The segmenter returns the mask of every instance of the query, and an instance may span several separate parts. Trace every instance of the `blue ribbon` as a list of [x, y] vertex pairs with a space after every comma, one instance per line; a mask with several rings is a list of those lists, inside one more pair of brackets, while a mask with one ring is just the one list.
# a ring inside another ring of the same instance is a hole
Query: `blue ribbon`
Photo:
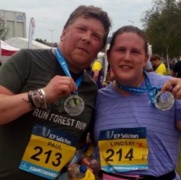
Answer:
[[116, 81], [117, 86], [121, 89], [126, 90], [124, 91], [128, 91], [132, 93], [141, 93], [148, 92], [149, 98], [152, 104], [153, 103], [154, 105], [154, 99], [156, 95], [158, 92], [159, 91], [161, 90], [161, 87], [152, 87], [148, 77], [145, 71], [144, 70], [145, 80], [146, 88], [142, 88], [129, 86], [122, 85], [118, 82]]
[[[71, 77], [71, 76], [68, 65], [59, 49], [57, 47], [55, 50], [55, 54], [59, 63], [63, 70], [66, 75], [66, 76]], [[81, 84], [83, 77], [83, 72], [77, 79], [75, 82], [77, 87], [79, 87], [80, 83]], [[78, 94], [77, 91], [74, 91], [73, 94]]]

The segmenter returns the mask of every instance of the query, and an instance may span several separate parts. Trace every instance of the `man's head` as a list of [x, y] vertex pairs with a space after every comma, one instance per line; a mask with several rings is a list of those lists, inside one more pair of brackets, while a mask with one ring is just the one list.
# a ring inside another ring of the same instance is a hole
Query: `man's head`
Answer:
[[80, 72], [84, 69], [87, 69], [95, 58], [97, 57], [97, 55], [105, 45], [107, 37], [111, 23], [109, 18], [106, 12], [101, 10], [102, 9], [97, 7], [91, 6], [80, 6], [72, 12], [72, 13], [65, 24], [61, 37], [61, 41], [60, 42], [59, 47], [69, 66], [70, 70], [76, 73]]
[[70, 15], [67, 21], [64, 26], [64, 28], [66, 28], [76, 20], [77, 18], [82, 16], [86, 18], [93, 18], [97, 19], [102, 22], [103, 26], [104, 26], [105, 32], [103, 44], [103, 46], [105, 46], [107, 39], [108, 34], [111, 27], [111, 21], [107, 13], [108, 12], [103, 11], [101, 8], [93, 6], [93, 5], [88, 6], [82, 5], [80, 6], [73, 11]]
[[154, 54], [150, 57], [150, 61], [151, 61], [153, 67], [155, 68], [159, 66], [161, 62], [161, 59], [159, 55], [158, 54]]

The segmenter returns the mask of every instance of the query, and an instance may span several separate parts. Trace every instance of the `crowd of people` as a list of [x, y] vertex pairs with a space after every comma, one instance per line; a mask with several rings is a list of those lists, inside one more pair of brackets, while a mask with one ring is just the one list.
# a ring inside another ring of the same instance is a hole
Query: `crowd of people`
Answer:
[[[80, 5], [70, 15], [62, 31], [58, 48], [45, 50], [22, 49], [9, 58], [0, 68], [0, 154], [1, 158], [0, 165], [0, 180], [31, 180], [56, 179], [64, 172], [69, 170], [68, 165], [77, 150], [85, 146], [87, 134], [91, 133], [91, 139], [94, 146], [93, 155], [100, 164], [100, 168], [95, 175], [99, 180], [122, 180], [126, 179], [161, 180], [180, 180], [179, 176], [175, 170], [177, 165], [179, 149], [181, 126], [181, 79], [160, 75], [154, 72], [149, 72], [145, 69], [149, 59], [146, 36], [142, 30], [134, 26], [124, 26], [115, 31], [110, 42], [110, 47], [106, 53], [109, 66], [112, 74], [110, 83], [104, 88], [99, 88], [95, 82], [96, 78], [85, 71], [95, 60], [99, 52], [105, 47], [112, 21], [107, 13], [99, 7]], [[101, 70], [100, 61], [91, 69], [95, 72]], [[91, 159], [85, 157], [84, 162], [91, 169]]]

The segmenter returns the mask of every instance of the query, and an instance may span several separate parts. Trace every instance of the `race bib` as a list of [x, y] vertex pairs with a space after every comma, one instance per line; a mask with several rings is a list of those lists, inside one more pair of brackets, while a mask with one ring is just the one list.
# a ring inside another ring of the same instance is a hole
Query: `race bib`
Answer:
[[146, 137], [146, 128], [120, 128], [116, 129], [113, 129], [102, 131], [101, 130], [98, 144], [100, 153], [101, 164], [102, 170], [106, 171], [107, 172], [124, 172], [136, 170], [144, 170], [148, 169], [148, 147]]
[[45, 126], [39, 125], [35, 125], [33, 129], [31, 137], [29, 142], [27, 146], [21, 162], [19, 168], [23, 170], [34, 174], [43, 177], [50, 179], [55, 179], [58, 175], [63, 167], [67, 165], [67, 164], [73, 157], [75, 153], [76, 149], [76, 138], [68, 133], [62, 132], [59, 130], [54, 128], [50, 128]]

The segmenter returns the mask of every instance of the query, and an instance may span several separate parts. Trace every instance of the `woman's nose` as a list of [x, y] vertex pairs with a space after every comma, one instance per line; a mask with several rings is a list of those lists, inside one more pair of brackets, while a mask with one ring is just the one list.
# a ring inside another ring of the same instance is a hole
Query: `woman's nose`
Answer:
[[131, 56], [130, 57], [130, 53], [131, 52], [127, 51], [125, 53], [125, 58], [126, 60], [130, 60]]

